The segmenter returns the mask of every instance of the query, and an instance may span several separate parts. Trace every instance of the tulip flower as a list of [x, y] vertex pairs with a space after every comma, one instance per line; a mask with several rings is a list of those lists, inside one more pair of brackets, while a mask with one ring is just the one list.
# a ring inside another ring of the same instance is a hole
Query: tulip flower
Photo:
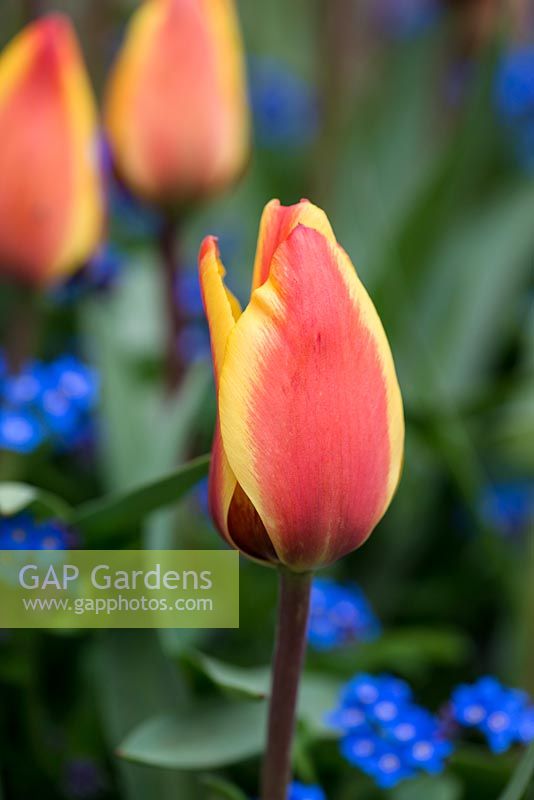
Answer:
[[168, 205], [178, 205], [222, 188], [236, 178], [243, 169], [248, 153], [249, 130], [242, 48], [233, 0], [145, 0], [133, 17], [110, 78], [105, 106], [105, 123], [117, 170], [124, 181], [134, 192], [150, 200]]
[[97, 247], [103, 224], [103, 202], [97, 156], [97, 130], [95, 105], [75, 34], [68, 19], [58, 14], [52, 14], [28, 26], [7, 45], [0, 58], [0, 274], [34, 286], [53, 283], [82, 265]]
[[218, 419], [213, 448], [209, 490], [211, 510], [217, 527], [228, 543], [253, 559], [304, 573], [331, 563], [363, 544], [388, 508], [399, 481], [403, 457], [404, 428], [402, 402], [391, 352], [380, 319], [347, 254], [338, 244], [325, 213], [307, 201], [285, 208], [273, 200], [265, 209], [261, 223], [250, 303], [242, 313], [236, 300], [226, 288], [216, 238], [208, 237], [203, 243], [200, 256], [200, 278], [210, 331], [218, 398]]

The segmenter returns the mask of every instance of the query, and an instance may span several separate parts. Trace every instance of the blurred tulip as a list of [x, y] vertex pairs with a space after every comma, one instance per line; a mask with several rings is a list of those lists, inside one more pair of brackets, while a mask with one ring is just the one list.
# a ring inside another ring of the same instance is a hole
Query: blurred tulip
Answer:
[[220, 189], [237, 178], [244, 167], [248, 154], [249, 128], [242, 48], [233, 0], [145, 0], [131, 22], [109, 82], [105, 109], [106, 127], [118, 173], [132, 190], [150, 200], [168, 204], [179, 204]]
[[50, 284], [72, 272], [93, 254], [100, 239], [104, 215], [103, 200], [97, 155], [97, 125], [95, 104], [75, 34], [68, 19], [54, 13], [28, 26], [8, 45], [0, 56], [0, 273], [31, 285]]
[[218, 422], [213, 448], [210, 481], [210, 508], [216, 524], [227, 542], [252, 558], [304, 572], [326, 565], [362, 545], [387, 509], [398, 484], [403, 456], [404, 425], [401, 396], [387, 339], [378, 316], [346, 253], [337, 243], [325, 213], [307, 201], [285, 208], [273, 200], [266, 208], [262, 219], [250, 303], [243, 313], [223, 283], [224, 269], [220, 261], [216, 239], [208, 237], [200, 248], [200, 274], [204, 303], [209, 323], [218, 396]]

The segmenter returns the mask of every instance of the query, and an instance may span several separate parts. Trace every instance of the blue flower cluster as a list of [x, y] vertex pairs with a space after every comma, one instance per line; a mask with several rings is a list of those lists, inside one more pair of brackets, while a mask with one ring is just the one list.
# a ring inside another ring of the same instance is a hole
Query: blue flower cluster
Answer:
[[320, 787], [316, 786], [307, 785], [297, 782], [293, 782], [290, 787], [288, 800], [326, 800], [326, 796]]
[[513, 145], [518, 162], [527, 170], [534, 169], [534, 44], [525, 44], [509, 50], [504, 55], [499, 66], [496, 81], [496, 104], [498, 113], [508, 132]]
[[356, 586], [344, 586], [329, 579], [315, 579], [312, 588], [308, 640], [310, 645], [317, 650], [329, 650], [354, 641], [363, 641], [372, 639], [379, 635], [381, 629], [379, 623], [362, 591]]
[[452, 753], [453, 746], [446, 737], [440, 720], [425, 709], [414, 703], [410, 687], [403, 680], [387, 675], [375, 676], [360, 674], [353, 678], [342, 690], [339, 706], [328, 716], [328, 722], [343, 734], [341, 741], [341, 751], [344, 757], [371, 777], [382, 788], [390, 788], [422, 771], [433, 774], [443, 771], [445, 759]]
[[4, 361], [0, 356], [0, 449], [23, 454], [31, 453], [47, 441], [60, 450], [73, 450], [85, 443], [92, 429], [92, 413], [98, 398], [98, 379], [95, 371], [73, 356], [63, 356], [50, 363], [35, 361], [31, 362], [15, 375], [10, 375]]
[[0, 517], [0, 550], [60, 550], [67, 549], [74, 543], [71, 534], [61, 525], [55, 521], [36, 522], [29, 513], [21, 513], [10, 517]]
[[266, 149], [287, 148], [301, 148], [311, 143], [317, 134], [319, 126], [318, 100], [316, 90], [281, 62], [271, 58], [255, 58], [250, 60], [249, 69], [250, 99], [253, 117], [255, 134], [258, 145]]
[[326, 796], [320, 786], [308, 785], [295, 781], [290, 784], [288, 793], [287, 800], [326, 800]]
[[514, 743], [528, 743], [534, 740], [534, 706], [525, 692], [503, 686], [495, 677], [485, 676], [472, 685], [461, 685], [453, 692], [451, 705], [452, 715], [455, 721], [463, 727], [476, 729], [485, 737], [492, 752], [497, 753], [505, 752]]
[[481, 500], [481, 510], [485, 520], [496, 528], [505, 536], [512, 536], [524, 533], [534, 521], [534, 482], [524, 481], [506, 482], [489, 485], [484, 490]]

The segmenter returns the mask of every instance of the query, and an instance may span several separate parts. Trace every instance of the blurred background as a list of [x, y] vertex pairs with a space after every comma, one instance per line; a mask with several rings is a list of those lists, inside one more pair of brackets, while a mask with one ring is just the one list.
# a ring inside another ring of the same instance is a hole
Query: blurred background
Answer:
[[[534, 514], [534, 9], [528, 0], [242, 0], [238, 7], [245, 44], [253, 143], [248, 169], [230, 188], [191, 207], [180, 224], [176, 272], [170, 284], [178, 314], [173, 341], [181, 371], [171, 394], [164, 388], [166, 325], [159, 260], [166, 214], [134, 197], [107, 168], [108, 227], [105, 238], [82, 271], [40, 294], [38, 335], [34, 331], [17, 381], [4, 370], [0, 382], [0, 478], [30, 484], [75, 506], [149, 480], [210, 449], [215, 410], [208, 339], [196, 274], [196, 257], [203, 235], [217, 234], [231, 289], [247, 303], [260, 213], [270, 197], [289, 205], [304, 196], [324, 208], [378, 309], [391, 342], [405, 401], [408, 437], [404, 475], [394, 505], [367, 544], [327, 573], [336, 584], [360, 589], [345, 602], [374, 621], [337, 639], [322, 628], [311, 643], [297, 749], [296, 771], [301, 782], [321, 786], [330, 800], [392, 796], [400, 800], [494, 800], [507, 782], [521, 754], [511, 741], [496, 755], [480, 733], [468, 728], [442, 774], [403, 782], [389, 791], [342, 757], [322, 721], [343, 682], [359, 672], [395, 674], [409, 682], [419, 703], [453, 724], [448, 703], [454, 688], [487, 675], [534, 693], [534, 560], [531, 544]], [[255, 797], [264, 703], [259, 699], [271, 650], [276, 606], [276, 575], [251, 563], [241, 563], [241, 627], [233, 632], [0, 632], [0, 793], [4, 800], [51, 799], [149, 800]], [[15, 546], [21, 529], [37, 543], [52, 534], [65, 546], [214, 548], [222, 546], [206, 511], [206, 488], [202, 482], [175, 507], [119, 532], [71, 530], [29, 508], [0, 520], [2, 547]], [[0, 7], [0, 43], [2, 47], [36, 15], [58, 9], [71, 16], [99, 99], [136, 3], [118, 0], [39, 2], [11, 0]], [[130, 732], [173, 707], [184, 725], [166, 756], [146, 732], [130, 764], [115, 752]], [[7, 282], [1, 289], [0, 322], [4, 350], [27, 335], [16, 326], [30, 300]], [[231, 745], [222, 757], [219, 730]]]

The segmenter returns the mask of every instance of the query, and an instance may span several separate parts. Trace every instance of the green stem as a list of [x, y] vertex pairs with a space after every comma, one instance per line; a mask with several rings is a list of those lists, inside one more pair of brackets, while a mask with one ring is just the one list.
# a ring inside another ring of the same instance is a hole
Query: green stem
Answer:
[[287, 800], [287, 788], [291, 780], [291, 754], [295, 725], [299, 683], [306, 649], [306, 641], [312, 574], [298, 574], [282, 569], [280, 573], [280, 591], [278, 625], [273, 665], [273, 673], [269, 714], [267, 747], [263, 767], [261, 800]]
[[166, 312], [166, 336], [165, 377], [168, 394], [173, 394], [181, 382], [185, 370], [185, 366], [179, 350], [179, 336], [183, 329], [184, 321], [177, 297], [177, 280], [180, 270], [177, 242], [179, 226], [175, 218], [169, 216], [163, 224], [159, 239], [159, 243]]

